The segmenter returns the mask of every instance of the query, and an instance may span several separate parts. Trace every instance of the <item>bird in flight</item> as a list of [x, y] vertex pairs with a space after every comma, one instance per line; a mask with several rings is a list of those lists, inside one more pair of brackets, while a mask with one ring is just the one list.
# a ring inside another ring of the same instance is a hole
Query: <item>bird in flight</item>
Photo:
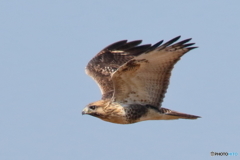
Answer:
[[138, 45], [143, 41], [141, 40], [127, 42], [127, 40], [118, 41], [108, 46], [98, 53], [86, 66], [86, 73], [94, 79], [100, 88], [102, 95], [101, 100], [89, 104], [83, 109], [82, 114], [87, 114], [109, 122], [121, 124], [129, 124], [147, 120], [162, 120], [185, 119], [196, 119], [201, 117], [171, 110], [166, 108], [162, 108], [161, 105], [168, 87], [172, 69], [176, 63], [184, 54], [193, 49], [198, 48], [193, 46], [196, 43], [187, 43], [192, 39], [188, 39], [175, 43], [180, 37], [179, 36], [163, 44], [163, 40], [153, 45], [149, 44], [143, 45]]

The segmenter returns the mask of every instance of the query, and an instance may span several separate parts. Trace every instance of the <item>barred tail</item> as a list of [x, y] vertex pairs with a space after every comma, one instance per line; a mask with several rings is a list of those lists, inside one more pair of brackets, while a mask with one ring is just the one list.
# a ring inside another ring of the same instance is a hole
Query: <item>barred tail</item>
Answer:
[[174, 119], [193, 119], [202, 118], [199, 116], [193, 115], [179, 112], [175, 111], [165, 108], [160, 108], [160, 112], [165, 115], [165, 119], [167, 120]]

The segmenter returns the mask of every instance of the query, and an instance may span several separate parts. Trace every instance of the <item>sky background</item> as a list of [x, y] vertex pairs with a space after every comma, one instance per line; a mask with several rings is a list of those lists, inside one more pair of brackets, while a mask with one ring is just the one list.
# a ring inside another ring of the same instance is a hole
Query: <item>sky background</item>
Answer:
[[[187, 159], [201, 160], [206, 159], [222, 159], [211, 157], [209, 152], [236, 152], [240, 154], [240, 85], [240, 48], [240, 1], [236, 0], [201, 1], [183, 0], [162, 1], [156, 0], [149, 1], [143, 0], [134, 1], [98, 0], [87, 1], [75, 0], [43, 0], [39, 1], [25, 0], [0, 0], [0, 7], [0, 160], [7, 160], [124, 160]], [[142, 39], [144, 44], [157, 42], [162, 39], [166, 41], [179, 35], [183, 36], [182, 40], [191, 37], [199, 48], [188, 52], [174, 68], [169, 88], [163, 103], [163, 107], [183, 112], [203, 116], [197, 120], [147, 121], [129, 125], [112, 124], [90, 116], [82, 116], [81, 111], [88, 103], [101, 99], [100, 91], [94, 81], [84, 73], [85, 67], [89, 60], [104, 47], [116, 41], [125, 39], [132, 40]], [[240, 155], [237, 157], [224, 157], [230, 159], [238, 159]]]

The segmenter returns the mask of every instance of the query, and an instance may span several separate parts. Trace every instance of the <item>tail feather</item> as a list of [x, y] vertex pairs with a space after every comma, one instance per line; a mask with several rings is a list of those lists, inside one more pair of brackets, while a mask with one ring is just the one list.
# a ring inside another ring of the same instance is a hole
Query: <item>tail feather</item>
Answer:
[[193, 115], [179, 112], [175, 111], [165, 108], [160, 108], [160, 111], [161, 113], [166, 115], [167, 117], [165, 118], [170, 119], [180, 119], [178, 118], [185, 119], [193, 119], [202, 118], [199, 116]]

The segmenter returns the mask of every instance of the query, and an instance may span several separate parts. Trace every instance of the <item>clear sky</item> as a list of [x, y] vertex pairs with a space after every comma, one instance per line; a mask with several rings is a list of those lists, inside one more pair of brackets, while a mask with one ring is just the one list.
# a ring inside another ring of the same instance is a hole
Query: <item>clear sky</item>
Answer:
[[[94, 0], [85, 1], [77, 0], [43, 0], [39, 1], [25, 0], [0, 0], [0, 7], [0, 160], [118, 160], [193, 159], [197, 160], [212, 159], [209, 152], [240, 152], [240, 63], [240, 15], [240, 0], [197, 1], [187, 0], [160, 1], [156, 0], [149, 1], [143, 0], [134, 1]], [[81, 111], [88, 103], [101, 99], [100, 91], [94, 81], [86, 75], [84, 69], [89, 60], [100, 50], [113, 42], [125, 39], [132, 40], [142, 39], [144, 44], [157, 42], [162, 39], [168, 40], [181, 34], [182, 39], [191, 38], [199, 48], [188, 52], [174, 68], [169, 88], [163, 103], [164, 107], [183, 112], [203, 116], [197, 120], [147, 121], [129, 125], [112, 124], [90, 116], [82, 116]], [[236, 157], [227, 157], [236, 160], [240, 155]]]

